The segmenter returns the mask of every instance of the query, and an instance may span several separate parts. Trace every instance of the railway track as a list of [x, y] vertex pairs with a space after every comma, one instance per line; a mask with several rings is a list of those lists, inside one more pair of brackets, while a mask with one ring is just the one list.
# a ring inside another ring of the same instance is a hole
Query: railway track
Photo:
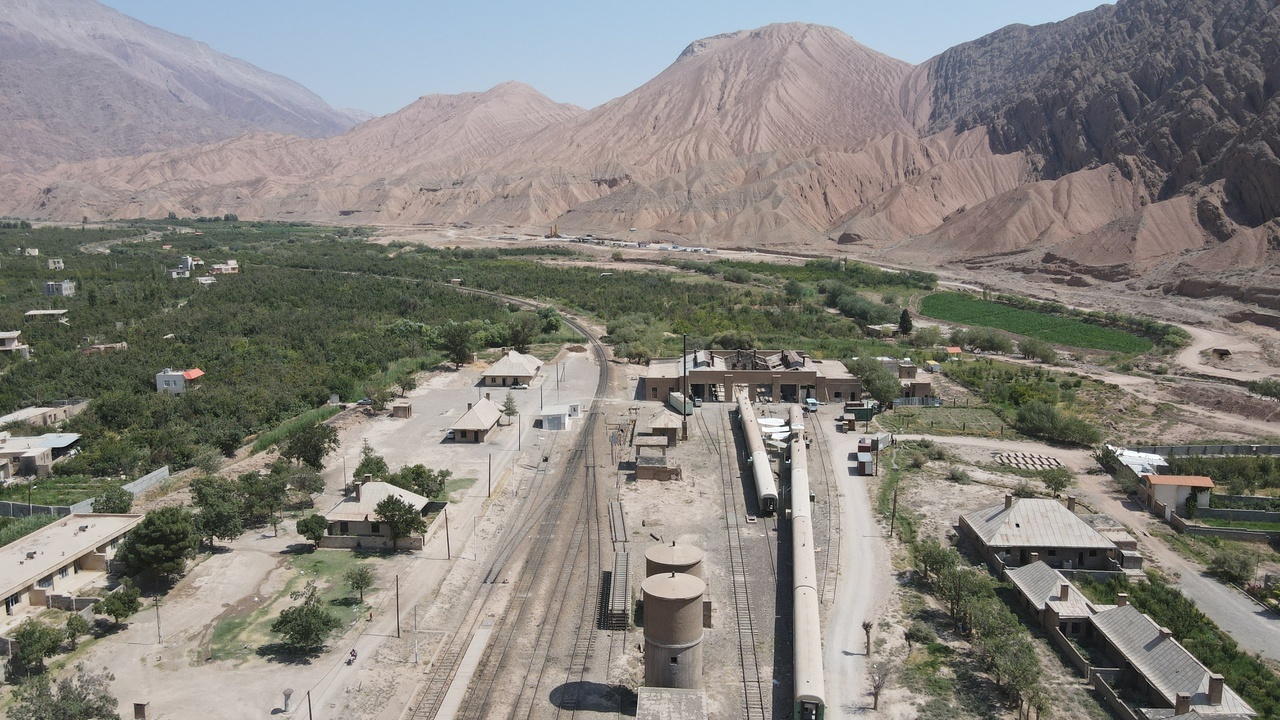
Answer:
[[[579, 322], [565, 316], [564, 321], [585, 337], [596, 355], [599, 371], [594, 401], [558, 478], [546, 484], [547, 463], [543, 462], [526, 498], [531, 507], [520, 510], [524, 520], [508, 527], [491, 556], [484, 578], [458, 632], [451, 636], [433, 666], [432, 677], [410, 717], [414, 720], [434, 719], [475, 631], [491, 617], [494, 629], [457, 717], [465, 718], [558, 716], [575, 714], [595, 646], [596, 623], [603, 550], [602, 513], [597, 482], [596, 449], [603, 410], [598, 406], [608, 387], [609, 369], [603, 345]], [[553, 714], [539, 701], [549, 696], [541, 691], [564, 666], [552, 662], [558, 639], [566, 636], [569, 622], [573, 627], [562, 692]], [[499, 686], [516, 675], [524, 678], [512, 704], [497, 698]], [[535, 308], [535, 303], [487, 291], [459, 287], [463, 291]], [[489, 612], [497, 588], [511, 585], [506, 609]], [[567, 587], [581, 593], [580, 601], [554, 602]], [[538, 627], [531, 645], [524, 640], [530, 628]], [[573, 579], [584, 577], [586, 586], [574, 588]], [[616, 643], [610, 643], [609, 652], [612, 658]]]
[[[719, 460], [726, 535], [728, 544], [734, 615], [739, 641], [740, 662], [742, 667], [743, 701], [741, 718], [768, 720], [771, 716], [769, 701], [772, 696], [771, 683], [762, 679], [757, 651], [755, 622], [752, 614], [747, 567], [742, 547], [742, 515], [740, 511], [745, 511], [745, 503], [739, 502], [738, 483], [734, 476], [735, 458], [715, 437], [733, 437], [727, 413], [721, 414], [719, 432], [714, 435], [705, 417], [705, 412], [697, 413], [704, 443]], [[771, 565], [776, 583], [776, 563], [770, 550]]]
[[[813, 452], [809, 454], [810, 458], [815, 454], [819, 457], [818, 472], [810, 472], [811, 489], [815, 484], [821, 488], [819, 505], [822, 509], [819, 515], [821, 532], [825, 540], [819, 580], [819, 596], [824, 604], [834, 603], [838, 581], [838, 573], [840, 554], [840, 528], [839, 492], [836, 486], [837, 477], [834, 471], [822, 423], [811, 415], [812, 428], [806, 427], [809, 436], [813, 438]], [[823, 480], [819, 483], [812, 482], [818, 474]]]

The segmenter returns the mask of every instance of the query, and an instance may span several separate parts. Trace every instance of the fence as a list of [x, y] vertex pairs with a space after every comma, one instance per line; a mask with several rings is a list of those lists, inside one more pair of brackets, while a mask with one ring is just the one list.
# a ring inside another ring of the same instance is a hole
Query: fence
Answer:
[[1280, 512], [1273, 512], [1261, 510], [1236, 509], [1231, 508], [1197, 508], [1194, 516], [1202, 518], [1238, 521], [1280, 523]]
[[1077, 648], [1055, 627], [1047, 626], [1045, 632], [1053, 643], [1067, 658], [1076, 669], [1087, 676], [1090, 670], [1090, 664], [1081, 654]]
[[1164, 446], [1136, 446], [1128, 449], [1137, 452], [1156, 454], [1165, 457], [1210, 456], [1263, 455], [1280, 455], [1280, 445], [1264, 445], [1222, 444], [1220, 445], [1186, 445]]
[[1108, 704], [1122, 720], [1139, 720], [1135, 713], [1121, 700], [1109, 681], [1108, 675], [1112, 681], [1119, 676], [1120, 671], [1115, 669], [1089, 668], [1089, 679], [1093, 687], [1106, 700]]
[[1211, 495], [1211, 504], [1212, 508], [1229, 509], [1269, 510], [1273, 508], [1280, 508], [1280, 497], [1274, 497], [1250, 495], [1240, 495], [1218, 494]]
[[895, 398], [892, 402], [894, 408], [901, 407], [942, 407], [944, 404], [943, 400], [933, 397], [902, 397]]
[[[91, 498], [69, 506], [53, 506], [6, 501], [0, 501], [0, 516], [15, 517], [21, 518], [36, 514], [50, 514], [62, 517], [73, 514], [86, 513], [92, 512], [93, 499]], [[123, 485], [122, 488], [136, 495], [166, 480], [170, 475], [170, 470], [167, 464], [130, 483]]]

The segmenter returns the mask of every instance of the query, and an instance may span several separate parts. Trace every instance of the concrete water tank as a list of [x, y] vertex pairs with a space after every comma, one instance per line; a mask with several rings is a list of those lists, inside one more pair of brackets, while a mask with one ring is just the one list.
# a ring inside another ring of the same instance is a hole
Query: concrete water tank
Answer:
[[674, 542], [669, 545], [665, 544], [652, 546], [645, 552], [646, 567], [645, 578], [659, 574], [682, 573], [702, 578], [701, 563], [705, 554], [703, 550], [691, 545], [678, 545]]
[[702, 687], [702, 661], [701, 642], [703, 634], [702, 598], [706, 587], [704, 581], [692, 575], [671, 572], [648, 577], [642, 583], [645, 647], [645, 686], [656, 687], [698, 689]]

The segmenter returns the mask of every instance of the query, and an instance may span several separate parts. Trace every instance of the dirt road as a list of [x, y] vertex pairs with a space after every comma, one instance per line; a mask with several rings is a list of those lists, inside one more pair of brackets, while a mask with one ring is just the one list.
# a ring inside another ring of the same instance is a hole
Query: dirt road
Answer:
[[1201, 353], [1217, 347], [1226, 348], [1237, 354], [1261, 352], [1262, 348], [1238, 333], [1227, 333], [1201, 328], [1182, 325], [1181, 327], [1191, 335], [1193, 341], [1175, 357], [1177, 362], [1193, 372], [1205, 375], [1241, 381], [1254, 381], [1276, 376], [1275, 372], [1224, 369], [1202, 363]]
[[[870, 706], [867, 659], [862, 621], [877, 622], [891, 594], [892, 586], [892, 566], [882, 529], [875, 519], [866, 479], [848, 475], [848, 454], [857, 450], [857, 434], [828, 432], [826, 436], [832, 466], [838, 476], [834, 480], [840, 488], [841, 536], [839, 579], [836, 590], [836, 601], [823, 621], [825, 628], [824, 658], [827, 699], [827, 717], [849, 717], [861, 714]], [[820, 407], [819, 417], [827, 429], [833, 427], [839, 406]]]

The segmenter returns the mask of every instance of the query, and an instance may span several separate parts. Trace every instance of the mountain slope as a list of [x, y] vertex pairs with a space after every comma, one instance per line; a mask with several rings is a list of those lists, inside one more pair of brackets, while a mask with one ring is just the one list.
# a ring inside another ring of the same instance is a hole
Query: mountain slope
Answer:
[[914, 70], [904, 95], [904, 107], [924, 132], [987, 125], [995, 153], [1031, 151], [1042, 161], [1042, 175], [1053, 178], [1108, 162], [1141, 181], [1155, 198], [1163, 200], [1222, 180], [1222, 194], [1211, 201], [1236, 222], [1253, 228], [1280, 215], [1280, 4], [1272, 0], [1123, 0], [1060, 22], [1035, 27], [1013, 26], [946, 51]]
[[0, 5], [0, 122], [7, 130], [0, 135], [0, 169], [44, 169], [59, 162], [138, 153], [208, 142], [254, 130], [267, 130], [312, 138], [338, 134], [355, 123], [295, 82], [218, 53], [203, 44], [146, 25], [91, 0], [10, 0]]

